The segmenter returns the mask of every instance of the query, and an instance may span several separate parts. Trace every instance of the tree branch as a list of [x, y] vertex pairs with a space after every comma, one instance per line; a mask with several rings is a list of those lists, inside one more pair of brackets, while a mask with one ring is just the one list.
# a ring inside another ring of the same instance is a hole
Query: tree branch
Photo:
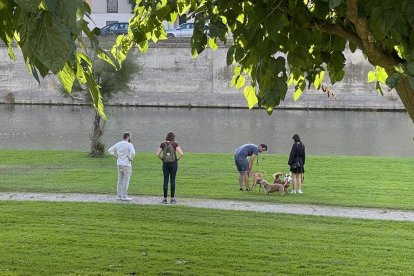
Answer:
[[375, 38], [369, 29], [368, 24], [368, 19], [364, 18], [358, 16], [358, 0], [346, 0], [347, 10], [346, 14], [347, 18], [354, 25], [357, 34], [362, 44], [361, 50], [366, 54], [370, 62], [374, 65], [379, 65], [385, 68], [388, 73], [394, 71], [393, 66], [401, 62], [402, 61], [389, 55], [383, 52], [382, 49], [375, 45]]
[[325, 22], [318, 20], [313, 20], [312, 22], [306, 25], [307, 28], [319, 30], [326, 33], [333, 34], [337, 35], [346, 39], [354, 44], [358, 47], [362, 49], [363, 45], [360, 38], [355, 34], [346, 29], [345, 28], [345, 27], [339, 24], [329, 24]]

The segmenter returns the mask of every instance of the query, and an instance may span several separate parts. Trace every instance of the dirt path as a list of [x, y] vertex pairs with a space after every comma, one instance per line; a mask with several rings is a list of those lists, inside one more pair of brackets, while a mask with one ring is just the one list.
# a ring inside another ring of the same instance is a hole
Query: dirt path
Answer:
[[[275, 213], [294, 214], [322, 216], [365, 219], [402, 221], [410, 221], [414, 222], [414, 211], [366, 208], [356, 208], [297, 204], [286, 204], [255, 202], [247, 202], [231, 200], [197, 199], [195, 198], [179, 198], [176, 205], [199, 208], [206, 208], [228, 210], [237, 210]], [[103, 194], [84, 194], [64, 193], [60, 194], [8, 192], [9, 193], [0, 193], [0, 200], [4, 201], [8, 200], [17, 201], [39, 201], [62, 202], [89, 202], [127, 204], [150, 205], [160, 205], [160, 197], [148, 196], [134, 196], [132, 201], [128, 202], [118, 201], [115, 196]], [[172, 206], [169, 203], [166, 207]]]

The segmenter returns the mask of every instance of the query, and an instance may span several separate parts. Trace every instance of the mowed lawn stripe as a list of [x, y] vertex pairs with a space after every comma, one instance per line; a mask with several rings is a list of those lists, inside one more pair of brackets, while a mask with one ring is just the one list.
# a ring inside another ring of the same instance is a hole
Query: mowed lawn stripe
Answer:
[[[176, 192], [177, 197], [206, 198], [289, 203], [299, 203], [346, 206], [405, 209], [414, 210], [414, 158], [323, 156], [307, 156], [305, 179], [303, 188], [304, 194], [281, 196], [274, 194], [267, 196], [257, 190], [248, 193], [238, 191], [238, 178], [232, 154], [186, 153], [179, 163]], [[96, 193], [115, 194], [117, 177], [116, 160], [108, 156], [101, 158], [89, 158], [86, 153], [69, 151], [38, 151], [0, 150], [0, 191], [53, 192]], [[153, 195], [162, 197], [162, 179], [161, 162], [155, 157], [155, 153], [138, 153], [133, 165], [133, 173], [130, 184], [130, 194]], [[255, 164], [254, 168], [265, 172], [267, 181], [272, 181], [272, 174], [277, 171], [288, 172], [287, 155], [261, 154], [259, 165]]]
[[67, 274], [105, 274], [123, 275], [133, 273], [145, 275], [269, 275], [290, 274], [313, 275], [391, 275], [398, 274], [409, 275], [413, 272], [412, 257], [414, 250], [414, 223], [330, 218], [307, 216], [199, 209], [176, 206], [144, 206], [121, 204], [18, 202], [0, 202], [0, 232], [2, 239], [0, 246], [0, 274], [46, 275]]

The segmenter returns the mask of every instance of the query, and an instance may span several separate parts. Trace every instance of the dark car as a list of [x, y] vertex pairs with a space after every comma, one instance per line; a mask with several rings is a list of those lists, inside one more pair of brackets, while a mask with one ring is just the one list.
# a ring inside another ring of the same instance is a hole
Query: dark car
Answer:
[[119, 22], [115, 23], [112, 23], [100, 29], [100, 35], [104, 36], [109, 35], [113, 35], [126, 34], [128, 31], [128, 27], [129, 23], [125, 22]]

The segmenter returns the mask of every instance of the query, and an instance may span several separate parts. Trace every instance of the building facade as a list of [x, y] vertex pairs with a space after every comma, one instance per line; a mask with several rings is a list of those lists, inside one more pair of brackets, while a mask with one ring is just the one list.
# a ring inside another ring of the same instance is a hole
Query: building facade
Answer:
[[[133, 14], [132, 6], [128, 0], [84, 0], [89, 4], [91, 8], [91, 17], [94, 22], [90, 22], [90, 28], [92, 29], [95, 27], [101, 28], [109, 24], [117, 22], [129, 22]], [[184, 16], [183, 16], [173, 24], [164, 23], [165, 29], [172, 29], [178, 27], [178, 25], [186, 21]], [[91, 21], [88, 17], [86, 20]]]
[[96, 27], [101, 28], [109, 24], [116, 22], [128, 22], [133, 15], [131, 5], [128, 0], [85, 0], [90, 5], [91, 9], [91, 17], [93, 21], [90, 26], [92, 28]]

